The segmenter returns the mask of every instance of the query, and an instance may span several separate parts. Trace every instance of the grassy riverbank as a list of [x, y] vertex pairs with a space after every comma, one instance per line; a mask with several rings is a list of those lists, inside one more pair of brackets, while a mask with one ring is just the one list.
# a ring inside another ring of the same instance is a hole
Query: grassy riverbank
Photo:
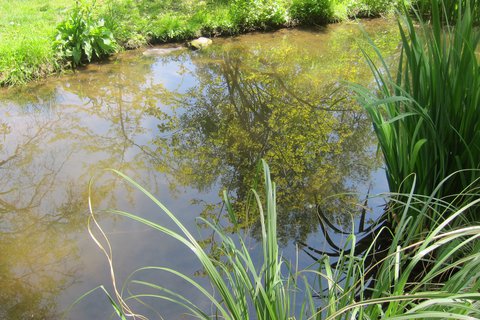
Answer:
[[51, 43], [55, 27], [59, 23], [66, 12], [71, 6], [71, 1], [66, 0], [52, 1], [35, 0], [19, 1], [0, 0], [0, 85], [8, 85], [22, 83], [45, 75], [53, 72], [59, 69]]
[[[92, 21], [104, 20], [106, 29], [111, 30], [116, 41], [124, 48], [133, 48], [150, 43], [181, 41], [203, 35], [207, 36], [230, 35], [258, 29], [268, 29], [301, 24], [323, 24], [359, 16], [378, 16], [392, 11], [396, 1], [374, 0], [327, 0], [323, 1], [303, 0], [210, 0], [204, 1], [182, 0], [177, 1], [167, 0], [160, 1], [104, 0], [95, 2], [89, 1], [79, 1], [80, 7], [90, 6]], [[70, 15], [75, 2], [67, 0], [52, 1], [28, 0], [17, 2], [6, 0], [0, 0], [0, 86], [16, 85], [36, 79], [66, 68], [67, 64], [61, 51], [53, 44], [57, 31], [57, 26]]]

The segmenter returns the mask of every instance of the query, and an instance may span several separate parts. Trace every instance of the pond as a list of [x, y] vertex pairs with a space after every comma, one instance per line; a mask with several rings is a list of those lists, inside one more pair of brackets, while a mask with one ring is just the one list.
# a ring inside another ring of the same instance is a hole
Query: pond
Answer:
[[[256, 246], [258, 219], [244, 215], [245, 200], [255, 180], [259, 159], [266, 159], [278, 185], [279, 237], [287, 258], [295, 257], [295, 245], [305, 243], [318, 248], [326, 247], [319, 225], [319, 212], [336, 225], [346, 229], [362, 211], [362, 204], [366, 194], [387, 190], [370, 123], [344, 84], [349, 81], [373, 86], [372, 77], [359, 47], [371, 52], [358, 23], [344, 23], [311, 30], [292, 29], [215, 39], [213, 45], [202, 51], [176, 50], [160, 56], [145, 55], [142, 50], [124, 52], [104, 63], [91, 65], [74, 73], [17, 88], [0, 89], [0, 253], [0, 319], [56, 319], [81, 295], [103, 284], [112, 293], [110, 270], [105, 257], [90, 237], [87, 229], [89, 195], [97, 218], [108, 237], [113, 251], [113, 264], [118, 286], [137, 268], [152, 265], [170, 266], [189, 275], [200, 274], [202, 270], [190, 252], [175, 241], [144, 226], [107, 212], [109, 208], [131, 212], [168, 226], [173, 226], [154, 204], [107, 168], [123, 171], [155, 195], [208, 246], [215, 247], [211, 231], [195, 222], [199, 215], [226, 223], [221, 198], [224, 189], [229, 194], [245, 228], [250, 228], [252, 251]], [[67, 319], [103, 319], [111, 316], [112, 310], [106, 295], [97, 289], [69, 311]], [[397, 51], [398, 37], [394, 23], [376, 19], [362, 22], [363, 27], [387, 57], [393, 57]], [[184, 310], [163, 302], [146, 300], [156, 311], [133, 302], [138, 311], [153, 318], [178, 319]], [[153, 280], [188, 294], [190, 299], [203, 302], [184, 282], [165, 274], [146, 272], [136, 278]], [[378, 204], [369, 203], [368, 219], [374, 220], [380, 210]], [[313, 261], [300, 251], [300, 266]], [[208, 286], [208, 281], [200, 275], [198, 280]]]

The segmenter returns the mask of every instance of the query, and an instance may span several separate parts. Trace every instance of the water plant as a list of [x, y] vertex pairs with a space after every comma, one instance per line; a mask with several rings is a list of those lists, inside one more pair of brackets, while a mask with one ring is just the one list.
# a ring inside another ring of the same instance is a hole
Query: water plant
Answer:
[[[165, 206], [146, 190], [121, 172], [113, 171], [138, 189], [154, 202], [175, 224], [181, 231], [181, 233], [127, 212], [112, 209], [112, 213], [125, 216], [166, 234], [176, 239], [191, 250], [198, 259], [219, 297], [205, 289], [191, 277], [169, 268], [161, 267], [148, 267], [140, 269], [136, 273], [149, 269], [159, 270], [181, 278], [189, 283], [206, 297], [216, 309], [214, 314], [207, 313], [186, 298], [158, 284], [135, 280], [131, 282], [157, 291], [157, 294], [137, 294], [125, 299], [123, 293], [115, 289], [115, 295], [119, 302], [114, 304], [114, 309], [121, 312], [122, 316], [129, 315], [139, 317], [127, 306], [126, 299], [149, 297], [171, 301], [182, 306], [191, 314], [200, 319], [210, 319], [215, 318], [244, 320], [249, 319], [290, 319], [294, 314], [295, 299], [291, 296], [297, 281], [301, 279], [300, 275], [292, 273], [290, 264], [282, 259], [277, 240], [277, 231], [275, 185], [271, 180], [268, 166], [263, 162], [265, 194], [261, 195], [251, 190], [258, 207], [262, 232], [261, 240], [262, 262], [255, 261], [243, 237], [229, 236], [219, 224], [199, 218], [204, 223], [215, 231], [221, 242], [219, 249], [224, 259], [218, 259], [209, 255], [206, 251], [178, 219]], [[106, 255], [112, 269], [112, 278], [116, 289], [112, 263], [112, 257], [107, 237], [102, 231], [91, 208], [91, 222], [98, 228], [103, 239], [99, 240], [89, 228], [92, 237]], [[313, 302], [311, 292], [307, 289], [307, 296], [303, 305], [305, 313], [314, 316], [316, 312]], [[225, 193], [225, 203], [231, 221], [236, 224], [236, 216]], [[283, 275], [285, 270], [289, 271], [287, 276]]]
[[[479, 246], [480, 226], [452, 223], [461, 218], [462, 214], [479, 203], [478, 190], [465, 190], [466, 194], [476, 192], [476, 198], [460, 207], [436, 198], [434, 193], [429, 197], [414, 194], [413, 189], [402, 197], [397, 194], [384, 195], [388, 201], [396, 201], [403, 208], [398, 225], [393, 229], [382, 227], [379, 233], [393, 233], [393, 240], [385, 255], [372, 265], [366, 263], [369, 255], [374, 254], [381, 238], [377, 234], [368, 250], [361, 256], [355, 252], [356, 234], [350, 234], [340, 255], [334, 260], [325, 255], [305, 270], [297, 270], [290, 261], [283, 260], [276, 236], [276, 211], [275, 184], [271, 181], [268, 166], [263, 162], [265, 194], [252, 193], [256, 201], [262, 230], [261, 247], [261, 261], [255, 261], [243, 238], [227, 234], [220, 225], [204, 220], [219, 236], [222, 258], [216, 258], [208, 254], [183, 225], [166, 207], [151, 194], [131, 179], [118, 171], [114, 172], [138, 189], [154, 202], [179, 229], [180, 233], [161, 225], [124, 211], [110, 210], [115, 214], [127, 217], [173, 237], [192, 251], [202, 265], [214, 289], [215, 294], [201, 286], [195, 279], [176, 270], [163, 267], [144, 267], [135, 272], [126, 280], [144, 288], [148, 293], [137, 293], [126, 296], [127, 289], [117, 290], [112, 261], [112, 253], [106, 237], [97, 221], [91, 204], [90, 234], [105, 254], [110, 264], [115, 293], [114, 297], [107, 295], [121, 320], [129, 316], [139, 319], [145, 318], [132, 311], [128, 305], [130, 299], [154, 298], [171, 301], [185, 308], [186, 312], [200, 319], [371, 319], [385, 318], [394, 319], [419, 319], [432, 318], [471, 319], [480, 317], [480, 284], [477, 280], [480, 275], [480, 255]], [[181, 278], [189, 283], [209, 300], [215, 309], [212, 313], [207, 312], [185, 297], [159, 284], [134, 279], [137, 275], [146, 270], [158, 270]], [[414, 232], [430, 210], [439, 210], [438, 214], [449, 216], [435, 228], [424, 233], [420, 241]], [[236, 223], [236, 215], [232, 210], [227, 195], [225, 201], [231, 222]], [[97, 228], [101, 236], [94, 236], [93, 227]], [[410, 210], [419, 211], [416, 215], [409, 214]], [[448, 184], [450, 176], [440, 184]], [[297, 296], [303, 297], [297, 305]], [[450, 225], [460, 225], [454, 229]]]
[[478, 170], [480, 163], [480, 71], [477, 49], [480, 39], [480, 30], [474, 27], [474, 22], [469, 1], [459, 3], [455, 9], [457, 18], [453, 24], [448, 20], [451, 14], [445, 6], [443, 1], [433, 0], [431, 8], [431, 22], [425, 22], [417, 12], [418, 28], [405, 7], [399, 22], [399, 27], [402, 39], [402, 47], [398, 67], [395, 72], [391, 72], [386, 61], [377, 50], [381, 63], [377, 65], [372, 57], [367, 58], [376, 80], [377, 90], [374, 94], [368, 89], [355, 86], [360, 95], [360, 101], [367, 111], [372, 121], [384, 157], [390, 191], [406, 193], [412, 188], [414, 176], [416, 178], [415, 193], [429, 195], [439, 186], [439, 182], [454, 172], [461, 171], [447, 184], [442, 184], [438, 193], [439, 197], [459, 194], [478, 178]]
[[72, 68], [96, 58], [98, 59], [109, 55], [119, 49], [111, 31], [105, 25], [104, 20], [95, 18], [93, 14], [93, 10], [95, 3], [88, 3], [85, 1], [76, 1], [74, 6], [66, 19], [57, 26], [57, 33], [53, 44], [55, 49], [59, 54], [61, 58], [71, 62]]
[[[479, 204], [478, 189], [465, 190], [466, 193], [476, 193], [476, 198], [458, 207], [433, 195], [427, 196], [413, 194], [413, 187], [408, 194], [399, 194], [393, 193], [382, 195], [389, 203], [394, 202], [401, 211], [396, 213], [399, 219], [394, 227], [381, 227], [375, 234], [368, 249], [359, 253], [356, 247], [360, 244], [352, 233], [347, 240], [348, 250], [342, 249], [337, 260], [324, 255], [322, 267], [330, 282], [324, 292], [324, 306], [320, 309], [326, 313], [326, 319], [384, 319], [419, 319], [442, 318], [466, 319], [479, 317], [478, 305], [480, 297], [478, 293], [479, 241], [479, 226], [465, 221], [461, 215]], [[432, 215], [431, 211], [435, 211], [434, 216], [447, 216], [445, 220], [439, 220], [435, 228], [418, 234], [418, 226], [423, 225]], [[440, 182], [439, 191], [442, 185], [450, 183], [453, 175]], [[391, 241], [385, 245], [383, 237], [387, 233]], [[460, 198], [465, 195], [460, 194], [455, 196]], [[385, 252], [378, 252], [379, 248]]]
[[[478, 1], [466, 0], [442, 0], [443, 7], [443, 11], [445, 20], [451, 22], [456, 20], [460, 8], [465, 8], [468, 6], [471, 11], [474, 23], [478, 24], [480, 21], [480, 4]], [[430, 16], [432, 13], [432, 4], [430, 0], [417, 0], [412, 2], [414, 6], [423, 16]]]

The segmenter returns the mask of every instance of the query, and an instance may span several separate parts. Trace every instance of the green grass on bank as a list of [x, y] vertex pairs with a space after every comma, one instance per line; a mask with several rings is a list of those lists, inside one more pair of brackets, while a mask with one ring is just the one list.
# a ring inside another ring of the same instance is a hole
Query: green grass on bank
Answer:
[[67, 10], [71, 7], [72, 1], [66, 0], [47, 1], [41, 0], [11, 1], [9, 0], [0, 0], [0, 85], [8, 85], [20, 83], [49, 74], [58, 69], [58, 65], [55, 60], [55, 55], [52, 46], [52, 35], [56, 26], [66, 14]]
[[[104, 20], [106, 29], [111, 31], [116, 41], [124, 48], [128, 49], [154, 43], [177, 41], [183, 41], [200, 36], [208, 36], [231, 35], [260, 29], [265, 30], [302, 24], [319, 25], [351, 18], [378, 16], [392, 13], [399, 4], [403, 3], [408, 7], [415, 5], [421, 8], [423, 14], [429, 14], [430, 0], [202, 0], [60, 0], [24, 0], [20, 1], [0, 0], [0, 86], [20, 84], [53, 73], [76, 63], [65, 58], [73, 56], [64, 45], [54, 49], [54, 39], [57, 33], [56, 27], [63, 21], [69, 18], [76, 3], [83, 9], [87, 8], [92, 13], [91, 20], [99, 33], [103, 27], [98, 21]], [[458, 1], [463, 3], [467, 0], [448, 0], [446, 8], [450, 12], [455, 12]], [[471, 1], [473, 17], [477, 20], [480, 16], [480, 5]], [[98, 43], [107, 37], [100, 36], [90, 44]], [[107, 55], [112, 50], [107, 50], [98, 56]], [[76, 39], [87, 39], [89, 34]]]
[[[91, 5], [96, 20], [104, 19], [106, 27], [112, 31], [117, 42], [124, 48], [133, 48], [152, 43], [187, 40], [201, 35], [206, 36], [230, 35], [258, 29], [268, 29], [305, 23], [310, 24], [322, 24], [358, 16], [376, 16], [390, 12], [398, 1], [376, 0], [215, 0], [198, 1], [194, 0], [99, 0], [95, 2], [91, 0], [80, 0], [80, 6]], [[21, 84], [60, 70], [68, 65], [53, 47], [53, 40], [56, 34], [56, 28], [60, 22], [68, 17], [76, 2], [72, 0], [24, 0], [20, 1], [0, 0], [0, 86]]]

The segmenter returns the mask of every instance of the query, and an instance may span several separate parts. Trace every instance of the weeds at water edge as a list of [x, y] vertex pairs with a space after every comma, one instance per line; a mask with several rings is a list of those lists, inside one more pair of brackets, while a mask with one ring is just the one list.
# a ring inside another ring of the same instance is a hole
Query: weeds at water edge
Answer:
[[[333, 263], [327, 255], [306, 270], [293, 270], [291, 262], [283, 260], [277, 243], [276, 232], [275, 184], [271, 181], [268, 166], [263, 161], [265, 192], [263, 196], [252, 190], [258, 206], [262, 231], [262, 262], [253, 261], [244, 239], [235, 240], [218, 225], [204, 220], [217, 234], [221, 240], [220, 246], [224, 259], [216, 259], [208, 255], [182, 223], [154, 196], [127, 176], [117, 171], [112, 171], [142, 192], [180, 229], [180, 233], [130, 213], [116, 210], [110, 212], [135, 220], [172, 237], [190, 249], [202, 265], [214, 289], [214, 293], [201, 286], [194, 278], [169, 268], [149, 266], [138, 270], [127, 280], [157, 293], [127, 295], [124, 290], [117, 289], [110, 245], [97, 220], [92, 207], [89, 228], [93, 239], [105, 254], [110, 264], [115, 300], [111, 299], [112, 304], [121, 317], [145, 318], [136, 314], [127, 306], [130, 299], [140, 300], [145, 297], [171, 301], [183, 307], [190, 314], [199, 319], [353, 319], [376, 319], [381, 318], [398, 319], [443, 318], [468, 319], [480, 317], [479, 302], [480, 253], [479, 248], [480, 225], [451, 227], [465, 212], [479, 205], [478, 191], [475, 199], [459, 208], [434, 197], [415, 196], [412, 192], [401, 197], [392, 194], [391, 200], [406, 199], [401, 205], [403, 211], [398, 213], [400, 220], [394, 228], [383, 228], [380, 232], [388, 232], [394, 235], [388, 254], [373, 266], [366, 266], [365, 261], [370, 252], [360, 255], [355, 254], [356, 236], [351, 233], [346, 242], [353, 250], [347, 250]], [[134, 279], [138, 272], [155, 269], [171, 276], [177, 276], [188, 282], [209, 300], [215, 311], [208, 313], [187, 298], [159, 284]], [[418, 217], [425, 217], [428, 211], [443, 208], [439, 214], [449, 217], [421, 237], [411, 234], [412, 227], [419, 223], [409, 214], [409, 210], [419, 211]], [[233, 222], [236, 217], [225, 196], [226, 206]], [[99, 230], [102, 240], [93, 235], [93, 227]], [[373, 268], [378, 269], [373, 280], [369, 276]], [[300, 311], [295, 300], [301, 295]], [[376, 239], [369, 250], [373, 250]], [[309, 282], [313, 274], [315, 281]], [[305, 285], [300, 289], [300, 281]]]

